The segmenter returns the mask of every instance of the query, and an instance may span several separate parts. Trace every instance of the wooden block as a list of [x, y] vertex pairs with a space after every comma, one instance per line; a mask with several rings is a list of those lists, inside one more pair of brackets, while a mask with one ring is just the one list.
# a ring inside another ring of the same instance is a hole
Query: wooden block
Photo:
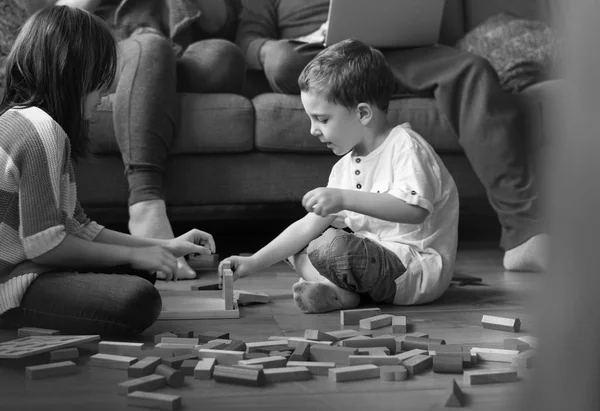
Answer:
[[287, 362], [286, 358], [282, 356], [272, 356], [268, 357], [252, 359], [238, 361], [238, 365], [262, 365], [264, 369], [285, 367]]
[[161, 341], [159, 342], [162, 344], [168, 344], [189, 345], [194, 346], [200, 344], [198, 338], [183, 338], [175, 337], [177, 338], [167, 337], [163, 337]]
[[402, 364], [407, 370], [410, 375], [416, 375], [432, 367], [433, 361], [433, 357], [426, 355], [418, 355], [405, 360]]
[[219, 265], [219, 254], [202, 254], [200, 255], [192, 256], [188, 256], [188, 263], [190, 267], [195, 271], [212, 270], [216, 270]]
[[57, 330], [31, 327], [26, 327], [17, 329], [17, 337], [38, 336], [43, 336], [58, 335], [61, 333]]
[[53, 377], [73, 374], [77, 372], [78, 370], [75, 363], [71, 361], [62, 361], [64, 362], [59, 362], [34, 366], [30, 366], [26, 367], [26, 377], [29, 379], [34, 380]]
[[374, 337], [376, 338], [358, 339], [347, 339], [340, 342], [343, 347], [352, 347], [356, 348], [373, 347], [385, 347], [390, 350], [390, 354], [394, 355], [396, 352], [396, 340], [393, 338], [382, 338]]
[[347, 381], [369, 379], [374, 378], [378, 378], [380, 373], [379, 371], [379, 367], [371, 364], [364, 364], [366, 365], [348, 366], [349, 367], [333, 368], [329, 369], [328, 373], [330, 381], [337, 382], [342, 382]]
[[306, 329], [304, 334], [304, 338], [309, 340], [324, 341], [328, 341], [335, 342], [339, 339], [334, 336], [320, 331], [321, 330], [313, 329]]
[[[239, 308], [236, 302], [233, 301], [232, 292], [224, 294], [227, 296], [232, 295], [227, 300], [223, 299], [223, 290], [210, 291], [174, 290], [163, 290], [159, 290], [162, 300], [162, 310], [159, 316], [160, 320], [173, 320], [213, 319], [230, 318], [239, 318]], [[231, 309], [227, 309], [226, 302], [232, 302], [233, 305]]]
[[[262, 354], [262, 356], [272, 357], [273, 356], [281, 356], [286, 358], [289, 360], [293, 352], [291, 351], [272, 351], [267, 355], [262, 353], [258, 353], [259, 354]], [[248, 357], [248, 355], [257, 354], [257, 353], [251, 353], [252, 354], [247, 354]], [[254, 357], [257, 358], [261, 358], [259, 357]], [[249, 358], [247, 357], [247, 359], [251, 359]]]
[[245, 352], [246, 350], [246, 344], [244, 341], [238, 340], [234, 340], [222, 348], [223, 350], [234, 351], [240, 351]]
[[337, 339], [338, 340], [342, 340], [358, 336], [360, 335], [365, 336], [372, 337], [372, 332], [363, 330], [359, 331], [351, 329], [342, 329], [344, 330], [329, 331], [324, 334], [326, 334], [331, 336]]
[[475, 370], [465, 371], [463, 375], [463, 380], [464, 384], [469, 385], [488, 384], [518, 381], [517, 371], [508, 368], [506, 369], [480, 370]]
[[173, 333], [169, 332], [162, 332], [164, 333], [156, 334], [154, 337], [154, 344], [157, 344], [161, 342], [163, 337], [177, 338], [177, 335]]
[[98, 347], [99, 353], [115, 355], [122, 356], [137, 357], [141, 356], [142, 349], [144, 344], [142, 343], [116, 342], [112, 341], [102, 341], [98, 343]]
[[238, 290], [234, 290], [233, 294], [233, 298], [237, 300], [239, 305], [244, 306], [254, 304], [265, 304], [270, 302], [270, 296], [266, 294], [262, 293], [258, 293]]
[[50, 361], [52, 362], [65, 361], [70, 360], [76, 362], [79, 357], [79, 351], [76, 347], [67, 348], [56, 350], [50, 352]]
[[390, 355], [390, 350], [386, 347], [364, 347], [358, 349], [358, 355]]
[[385, 365], [380, 367], [380, 379], [387, 381], [402, 381], [406, 379], [408, 375], [408, 371], [404, 366], [398, 365]]
[[[172, 332], [176, 337], [177, 338], [194, 338], [194, 331], [190, 330], [191, 331]], [[175, 337], [168, 336], [164, 336], [166, 337], [175, 338]]]
[[537, 338], [532, 336], [521, 336], [516, 338], [530, 345], [532, 349], [533, 348], [537, 348], [539, 344], [539, 342]]
[[198, 359], [207, 358], [215, 358], [218, 364], [223, 365], [232, 365], [236, 364], [240, 360], [245, 360], [245, 353], [238, 351], [231, 351], [208, 349], [200, 349], [198, 352]]
[[216, 339], [201, 345], [200, 348], [205, 349], [223, 349], [227, 346], [231, 344], [231, 340], [226, 340]]
[[153, 347], [152, 348], [148, 348], [144, 349], [141, 353], [140, 358], [149, 357], [154, 357], [167, 358], [172, 357], [176, 354], [175, 353], [176, 350], [172, 349], [169, 349]]
[[129, 405], [148, 408], [154, 408], [172, 411], [180, 409], [182, 406], [182, 401], [180, 396], [142, 391], [136, 391], [127, 395]]
[[392, 321], [392, 332], [395, 333], [406, 333], [407, 331], [407, 321], [406, 316], [393, 316]]
[[300, 344], [295, 348], [295, 349], [289, 358], [289, 360], [294, 361], [308, 361], [308, 360], [310, 356], [310, 344], [305, 342]]
[[465, 405], [466, 399], [465, 395], [453, 378], [451, 386], [446, 396], [446, 400], [444, 404], [445, 407], [462, 407]]
[[519, 353], [519, 351], [515, 350], [496, 349], [488, 348], [473, 347], [470, 351], [471, 354], [476, 354], [479, 361], [501, 362], [511, 363], [514, 357], [516, 357]]
[[469, 351], [447, 352], [439, 352], [430, 350], [429, 355], [433, 356], [435, 361], [435, 356], [453, 357], [461, 359], [463, 363], [463, 367], [469, 367], [474, 365], [472, 361], [473, 357]]
[[437, 356], [432, 356], [433, 360], [433, 371], [436, 373], [463, 373], [463, 358], [459, 357], [452, 356], [436, 355]]
[[269, 337], [268, 337], [267, 341], [288, 341], [286, 340], [290, 337], [284, 336], [271, 336]]
[[266, 383], [266, 378], [262, 369], [257, 369], [240, 367], [216, 365], [213, 371], [213, 377], [215, 381], [236, 384], [254, 386], [264, 386]]
[[428, 349], [429, 352], [434, 351], [439, 354], [439, 353], [450, 352], [463, 352], [463, 346], [459, 344], [429, 344]]
[[139, 378], [154, 373], [155, 369], [161, 362], [161, 357], [148, 356], [144, 358], [128, 367], [128, 376], [131, 378]]
[[481, 321], [483, 328], [490, 329], [519, 333], [521, 324], [520, 319], [516, 319], [484, 315]]
[[535, 350], [529, 350], [521, 353], [515, 356], [512, 360], [511, 365], [522, 368], [533, 368], [533, 364], [534, 358], [536, 353]]
[[265, 369], [264, 374], [267, 382], [270, 383], [288, 382], [295, 381], [303, 381], [311, 379], [312, 375], [308, 368], [304, 366], [289, 367], [285, 367], [279, 368], [275, 368]]
[[259, 352], [247, 353], [245, 355], [245, 359], [263, 358], [266, 357], [270, 356], [271, 354], [275, 355], [286, 356], [285, 353], [290, 354], [292, 353], [289, 351], [272, 351], [268, 354]]
[[152, 374], [138, 378], [129, 380], [118, 384], [118, 395], [125, 395], [131, 393], [135, 391], [153, 391], [166, 386], [166, 379], [163, 375]]
[[505, 339], [503, 343], [503, 348], [505, 349], [512, 350], [516, 350], [520, 352], [526, 351], [527, 350], [531, 348], [531, 346], [527, 343], [519, 339]]
[[371, 364], [379, 366], [386, 365], [398, 365], [401, 363], [396, 356], [389, 356], [385, 355], [381, 356], [351, 355], [349, 358], [349, 364], [350, 366], [367, 364]]
[[328, 375], [328, 370], [331, 368], [335, 368], [336, 364], [333, 362], [326, 362], [294, 361], [288, 361], [286, 365], [288, 367], [305, 367], [314, 375]]
[[395, 355], [399, 360], [401, 362], [402, 362], [413, 357], [420, 355], [425, 355], [429, 352], [426, 350], [418, 349], [415, 349]]
[[122, 369], [128, 369], [129, 366], [137, 362], [137, 358], [133, 357], [98, 353], [90, 357], [89, 365], [94, 366], [107, 368]]
[[227, 332], [215, 331], [206, 331], [208, 332], [197, 333], [193, 336], [199, 339], [199, 344], [207, 343], [210, 341], [217, 339], [229, 339], [229, 333]]
[[194, 373], [193, 374], [195, 379], [206, 380], [211, 379], [216, 362], [215, 358], [206, 358], [199, 360], [194, 369]]
[[428, 350], [430, 344], [445, 344], [445, 340], [441, 339], [423, 338], [419, 338], [411, 336], [406, 336], [403, 343], [403, 348], [406, 350], [419, 349]]
[[312, 346], [317, 345], [333, 346], [333, 341], [327, 341], [309, 340], [304, 338], [298, 337], [291, 337], [287, 339], [288, 345], [288, 347], [291, 348], [295, 349], [298, 345], [303, 343], [307, 343]]
[[223, 269], [223, 280], [222, 297], [225, 302], [225, 310], [233, 310], [233, 295], [234, 281], [233, 272], [229, 269]]
[[179, 369], [184, 375], [185, 376], [192, 376], [194, 375], [194, 371], [196, 366], [199, 361], [198, 359], [187, 359], [189, 360], [184, 360], [179, 368]]
[[358, 350], [356, 348], [348, 347], [334, 347], [319, 345], [315, 345], [310, 348], [310, 361], [323, 362], [333, 362], [337, 364], [349, 365], [349, 356], [353, 355], [357, 355]]
[[340, 313], [340, 325], [358, 325], [361, 319], [367, 318], [381, 314], [381, 308], [369, 308], [365, 309], [341, 310]]
[[392, 323], [393, 316], [389, 314], [382, 314], [375, 316], [361, 319], [359, 322], [359, 327], [363, 329], [376, 329], [391, 325]]
[[155, 370], [155, 374], [164, 376], [166, 380], [166, 384], [172, 387], [177, 388], [183, 386], [184, 382], [184, 375], [182, 372], [164, 364], [159, 364]]
[[246, 343], [246, 352], [250, 353], [255, 352], [259, 350], [275, 351], [288, 349], [288, 342], [286, 338], [281, 340], [268, 341], [258, 342], [254, 342]]
[[198, 355], [196, 354], [185, 354], [187, 355], [182, 355], [169, 358], [162, 358], [161, 363], [166, 365], [174, 369], [179, 369], [184, 361], [189, 360], [198, 359]]

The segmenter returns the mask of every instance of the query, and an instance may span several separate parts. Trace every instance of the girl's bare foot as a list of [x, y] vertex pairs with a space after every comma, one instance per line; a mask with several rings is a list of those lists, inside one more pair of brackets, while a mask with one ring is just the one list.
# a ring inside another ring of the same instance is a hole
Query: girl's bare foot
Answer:
[[341, 289], [329, 281], [323, 281], [309, 282], [301, 279], [298, 283], [294, 284], [293, 289], [292, 288], [294, 301], [300, 310], [306, 313], [321, 313], [343, 309], [350, 309], [356, 307], [360, 301], [360, 296], [356, 293]]

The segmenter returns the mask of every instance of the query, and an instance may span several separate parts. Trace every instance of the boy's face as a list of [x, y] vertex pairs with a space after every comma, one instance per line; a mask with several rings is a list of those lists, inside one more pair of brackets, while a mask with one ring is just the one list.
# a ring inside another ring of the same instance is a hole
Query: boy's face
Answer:
[[356, 110], [349, 110], [345, 107], [335, 104], [329, 102], [319, 94], [311, 92], [308, 93], [302, 92], [301, 95], [302, 104], [311, 121], [311, 134], [316, 137], [337, 155], [341, 156], [352, 150], [355, 146], [362, 142], [362, 137], [363, 127], [356, 113]]

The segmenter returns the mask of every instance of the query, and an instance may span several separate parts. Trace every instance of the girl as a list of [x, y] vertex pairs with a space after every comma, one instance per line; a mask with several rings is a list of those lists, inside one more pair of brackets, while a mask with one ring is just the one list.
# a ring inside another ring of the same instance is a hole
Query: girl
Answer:
[[160, 271], [170, 278], [177, 268], [177, 258], [193, 253], [210, 253], [215, 251], [214, 240], [210, 234], [195, 229], [173, 240], [157, 240], [131, 236], [107, 229], [88, 219], [77, 199], [73, 162], [86, 153], [88, 121], [104, 90], [113, 82], [116, 71], [116, 44], [107, 26], [101, 19], [86, 11], [65, 6], [55, 6], [40, 10], [26, 21], [7, 59], [5, 96], [0, 104], [0, 321], [10, 326], [30, 326], [57, 329], [66, 334], [99, 334], [103, 336], [134, 336], [154, 323], [161, 311], [161, 297], [154, 287], [155, 273]]

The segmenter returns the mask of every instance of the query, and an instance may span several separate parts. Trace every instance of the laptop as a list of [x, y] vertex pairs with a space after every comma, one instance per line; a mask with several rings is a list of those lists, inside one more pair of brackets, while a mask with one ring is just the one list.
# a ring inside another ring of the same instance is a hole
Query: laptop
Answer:
[[444, 8], [445, 0], [330, 0], [327, 34], [325, 40], [325, 47], [350, 38], [356, 39], [376, 48], [398, 48], [428, 46], [436, 44], [438, 40]]

